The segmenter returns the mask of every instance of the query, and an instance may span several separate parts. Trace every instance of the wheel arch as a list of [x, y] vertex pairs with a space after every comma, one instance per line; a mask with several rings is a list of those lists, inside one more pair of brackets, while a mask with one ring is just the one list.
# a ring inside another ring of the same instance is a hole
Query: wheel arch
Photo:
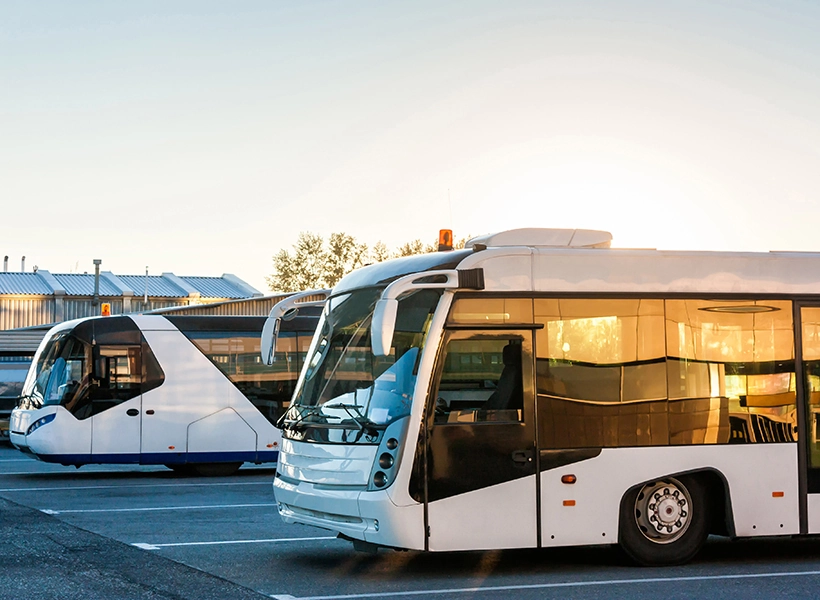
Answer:
[[624, 490], [620, 498], [618, 531], [621, 531], [620, 519], [623, 514], [623, 505], [630, 493], [655, 480], [669, 477], [679, 479], [696, 478], [703, 482], [708, 492], [710, 513], [712, 518], [708, 533], [735, 538], [736, 534], [735, 524], [732, 507], [730, 486], [724, 474], [718, 469], [711, 467], [706, 467], [664, 474], [637, 483]]

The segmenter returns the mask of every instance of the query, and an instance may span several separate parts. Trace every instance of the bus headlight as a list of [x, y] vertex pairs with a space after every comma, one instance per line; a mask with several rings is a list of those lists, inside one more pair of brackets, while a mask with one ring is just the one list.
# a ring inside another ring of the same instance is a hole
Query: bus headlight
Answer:
[[393, 466], [394, 462], [394, 458], [391, 454], [387, 453], [383, 453], [379, 458], [378, 462], [382, 469], [389, 469]]
[[54, 420], [56, 416], [56, 413], [53, 413], [40, 418], [33, 423], [32, 423], [27, 430], [26, 435], [29, 435], [36, 430]]

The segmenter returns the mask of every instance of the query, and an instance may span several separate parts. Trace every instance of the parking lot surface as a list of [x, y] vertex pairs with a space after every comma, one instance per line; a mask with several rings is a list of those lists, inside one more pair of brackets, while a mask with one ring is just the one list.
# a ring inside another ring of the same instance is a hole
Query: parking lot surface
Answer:
[[0, 598], [277, 598], [281, 600], [367, 598], [658, 598], [814, 598], [820, 588], [820, 541], [813, 539], [781, 539], [732, 542], [715, 537], [691, 565], [646, 570], [629, 565], [616, 548], [608, 547], [430, 554], [381, 550], [376, 554], [356, 553], [348, 543], [321, 529], [283, 524], [277, 515], [271, 483], [275, 472], [269, 468], [244, 466], [235, 476], [219, 478], [182, 477], [162, 467], [112, 466], [65, 467], [37, 462], [6, 446], [0, 446]]

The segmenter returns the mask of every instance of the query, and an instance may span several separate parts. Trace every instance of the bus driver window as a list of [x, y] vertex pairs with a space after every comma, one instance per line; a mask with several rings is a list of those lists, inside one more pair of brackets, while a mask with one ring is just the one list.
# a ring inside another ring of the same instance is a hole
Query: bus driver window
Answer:
[[469, 339], [451, 339], [446, 346], [435, 408], [435, 424], [445, 424], [488, 422], [521, 422], [523, 417], [522, 350], [521, 339], [499, 338], [473, 338]]

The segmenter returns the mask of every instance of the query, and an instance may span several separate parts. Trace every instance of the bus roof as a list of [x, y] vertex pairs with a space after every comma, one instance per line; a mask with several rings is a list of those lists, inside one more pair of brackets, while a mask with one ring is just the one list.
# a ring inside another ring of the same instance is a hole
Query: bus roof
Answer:
[[501, 248], [491, 248], [468, 256], [458, 265], [459, 269], [484, 268], [485, 290], [571, 293], [575, 292], [626, 293], [769, 294], [820, 294], [820, 253], [772, 252], [768, 253], [636, 250], [626, 249], [579, 249], [512, 246]]

